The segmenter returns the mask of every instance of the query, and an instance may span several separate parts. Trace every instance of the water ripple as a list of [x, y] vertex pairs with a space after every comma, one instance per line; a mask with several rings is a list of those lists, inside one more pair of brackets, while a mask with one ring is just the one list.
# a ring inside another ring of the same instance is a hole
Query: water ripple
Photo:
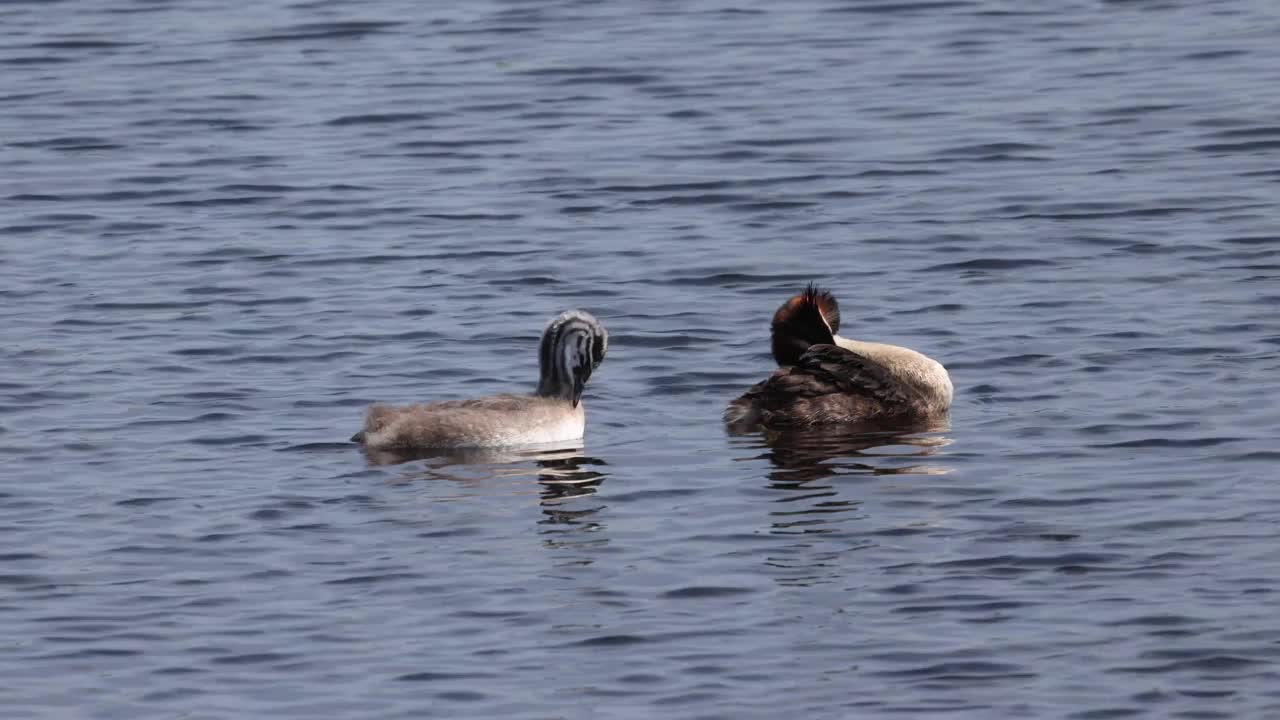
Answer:
[[[808, 5], [510, 3], [413, 8], [386, 0], [306, 1], [249, 16], [227, 4], [114, 2], [62, 13], [67, 3], [1, 3], [6, 184], [0, 190], [0, 532], [0, 625], [10, 639], [0, 699], [12, 717], [316, 717], [776, 717], [1268, 717], [1278, 715], [1274, 466], [1280, 416], [1270, 398], [1280, 362], [1276, 180], [1273, 9], [1261, 0], [1122, 2], [1026, 7], [966, 0], [828, 1]], [[725, 431], [723, 403], [770, 372], [769, 321], [779, 302], [811, 280], [833, 287], [843, 307], [842, 335], [915, 347], [947, 364], [957, 391], [949, 424], [883, 433]], [[503, 451], [362, 453], [347, 441], [372, 399], [406, 402], [534, 388], [542, 324], [567, 306], [589, 308], [611, 329], [610, 355], [587, 386], [584, 446], [547, 454]]]

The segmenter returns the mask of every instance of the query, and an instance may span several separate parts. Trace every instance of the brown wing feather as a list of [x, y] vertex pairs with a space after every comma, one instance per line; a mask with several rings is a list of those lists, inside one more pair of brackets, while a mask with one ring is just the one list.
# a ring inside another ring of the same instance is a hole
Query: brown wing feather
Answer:
[[905, 405], [918, 397], [916, 392], [895, 380], [889, 370], [866, 357], [850, 350], [833, 345], [814, 345], [802, 356], [796, 368], [803, 374], [810, 375], [834, 386], [840, 391], [862, 394], [890, 405]]
[[855, 422], [894, 416], [910, 411], [916, 400], [914, 391], [896, 382], [885, 368], [857, 353], [831, 345], [816, 345], [809, 348], [794, 367], [777, 371], [767, 380], [748, 391], [753, 406], [758, 409], [760, 421], [767, 425], [784, 426]]

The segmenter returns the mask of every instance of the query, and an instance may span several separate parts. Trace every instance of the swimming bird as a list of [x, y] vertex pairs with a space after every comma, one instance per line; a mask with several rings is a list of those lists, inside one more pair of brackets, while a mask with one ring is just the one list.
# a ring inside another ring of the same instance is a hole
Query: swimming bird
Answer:
[[912, 349], [891, 345], [853, 340], [839, 336], [840, 312], [834, 296], [812, 284], [782, 304], [773, 316], [771, 327], [771, 350], [780, 368], [730, 403], [723, 416], [732, 425], [762, 425], [766, 427], [799, 427], [840, 423], [878, 426], [916, 423], [944, 418], [952, 402], [953, 388], [948, 373], [940, 363]]
[[585, 414], [581, 398], [586, 383], [605, 356], [608, 340], [606, 329], [590, 314], [581, 310], [569, 310], [553, 318], [543, 331], [539, 346], [540, 380], [533, 394], [501, 394], [487, 397], [402, 406], [375, 404], [367, 410], [364, 429], [350, 439], [370, 450], [402, 448], [462, 448], [540, 445], [569, 442], [582, 439], [585, 427]]

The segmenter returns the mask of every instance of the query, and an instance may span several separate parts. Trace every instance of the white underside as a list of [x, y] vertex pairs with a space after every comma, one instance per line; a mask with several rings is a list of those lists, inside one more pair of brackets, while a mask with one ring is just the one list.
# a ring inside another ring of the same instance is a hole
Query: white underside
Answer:
[[541, 445], [561, 443], [583, 439], [585, 428], [584, 418], [580, 417], [566, 417], [559, 422], [544, 425], [521, 432], [495, 432], [484, 446]]

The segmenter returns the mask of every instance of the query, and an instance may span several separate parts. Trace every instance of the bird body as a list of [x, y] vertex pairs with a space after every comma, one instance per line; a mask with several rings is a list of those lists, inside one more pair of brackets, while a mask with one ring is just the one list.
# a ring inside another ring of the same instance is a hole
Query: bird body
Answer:
[[367, 409], [364, 428], [351, 439], [369, 449], [500, 447], [565, 443], [581, 439], [585, 430], [585, 414], [581, 398], [586, 382], [602, 360], [607, 349], [607, 331], [590, 313], [574, 310], [560, 314], [546, 326], [539, 345], [540, 378], [536, 391], [530, 395], [502, 394], [467, 400], [453, 400], [403, 406], [376, 404]]
[[840, 317], [838, 305], [832, 295], [812, 285], [783, 304], [775, 314], [771, 326], [773, 356], [781, 367], [733, 401], [725, 411], [724, 420], [735, 425], [762, 425], [768, 427], [797, 427], [832, 424], [886, 425], [917, 422], [945, 417], [952, 401], [953, 387], [944, 366], [917, 351], [892, 345], [854, 340], [836, 335]]

